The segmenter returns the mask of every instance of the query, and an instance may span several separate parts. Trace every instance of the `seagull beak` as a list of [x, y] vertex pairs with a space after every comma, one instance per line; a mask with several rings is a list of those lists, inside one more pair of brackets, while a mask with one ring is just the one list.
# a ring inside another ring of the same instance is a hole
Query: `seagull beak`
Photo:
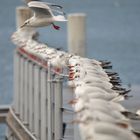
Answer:
[[74, 99], [68, 102], [70, 103], [67, 104], [74, 105], [78, 102], [78, 99]]
[[83, 121], [77, 119], [72, 121], [71, 120], [71, 124], [75, 124], [84, 123]]
[[68, 66], [69, 68], [73, 68], [75, 66], [69, 65]]
[[73, 76], [69, 76], [69, 80], [74, 80]]
[[53, 23], [52, 22], [53, 27], [55, 30], [59, 30], [60, 28], [61, 27], [57, 26]]
[[71, 69], [68, 70], [71, 72], [75, 71], [71, 68]]
[[72, 74], [72, 77], [75, 73], [76, 72], [71, 72], [73, 71], [69, 72], [70, 77]]
[[24, 24], [19, 27], [21, 28], [25, 27], [26, 24], [24, 22]]

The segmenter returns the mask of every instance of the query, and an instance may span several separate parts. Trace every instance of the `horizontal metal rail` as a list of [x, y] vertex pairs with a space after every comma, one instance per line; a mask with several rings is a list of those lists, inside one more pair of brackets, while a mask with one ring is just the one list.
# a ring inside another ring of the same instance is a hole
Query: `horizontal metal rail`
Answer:
[[5, 123], [6, 122], [6, 118], [9, 111], [10, 105], [1, 105], [0, 108], [0, 123]]
[[24, 126], [22, 121], [16, 116], [12, 108], [10, 108], [6, 119], [7, 124], [12, 131], [12, 132], [17, 139], [22, 140], [37, 140], [35, 136], [33, 136], [33, 134]]

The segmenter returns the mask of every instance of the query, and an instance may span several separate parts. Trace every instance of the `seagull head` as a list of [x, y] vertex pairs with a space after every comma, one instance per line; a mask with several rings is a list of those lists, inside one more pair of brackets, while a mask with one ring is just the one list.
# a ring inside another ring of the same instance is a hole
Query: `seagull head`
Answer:
[[19, 27], [22, 28], [26, 26], [29, 26], [30, 24], [30, 19], [27, 19], [24, 23], [24, 24]]

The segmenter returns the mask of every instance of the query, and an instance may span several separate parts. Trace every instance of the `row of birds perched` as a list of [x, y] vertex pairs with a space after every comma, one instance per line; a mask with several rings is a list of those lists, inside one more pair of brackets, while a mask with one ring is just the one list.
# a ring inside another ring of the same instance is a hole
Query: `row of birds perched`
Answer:
[[22, 47], [25, 51], [38, 57], [48, 62], [49, 61], [52, 66], [58, 68], [62, 69], [64, 68], [69, 70], [68, 79], [68, 86], [72, 88], [75, 98], [69, 102], [73, 106], [76, 118], [73, 122], [78, 124], [82, 140], [138, 140], [140, 133], [134, 130], [131, 124], [131, 120], [140, 120], [139, 112], [135, 113], [129, 111], [120, 104], [119, 102], [129, 98], [128, 94], [131, 90], [127, 90], [121, 86], [121, 81], [118, 74], [111, 70], [112, 66], [110, 62], [106, 61], [98, 61], [94, 59], [90, 59], [71, 54], [51, 48], [46, 45], [35, 40], [34, 39], [35, 32], [28, 32], [33, 27], [39, 27], [51, 25], [56, 29], [58, 29], [53, 22], [57, 20], [58, 21], [58, 17], [62, 17], [59, 19], [65, 19], [62, 21], [66, 21], [65, 16], [54, 16], [52, 12], [63, 13], [57, 9], [63, 9], [59, 5], [41, 2], [32, 1], [28, 3], [28, 6], [34, 11], [34, 15], [23, 24], [19, 30], [12, 35], [12, 41], [18, 46]]

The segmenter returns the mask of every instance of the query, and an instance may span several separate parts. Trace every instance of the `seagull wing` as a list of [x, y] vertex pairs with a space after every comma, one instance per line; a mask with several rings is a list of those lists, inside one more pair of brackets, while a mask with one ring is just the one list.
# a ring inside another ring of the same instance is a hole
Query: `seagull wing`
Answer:
[[50, 7], [43, 2], [36, 1], [32, 1], [28, 3], [28, 7], [32, 9], [35, 13], [35, 16], [38, 17], [52, 17], [53, 15], [52, 11], [51, 11]]
[[46, 4], [52, 7], [56, 7], [57, 8], [62, 9], [63, 7], [59, 5], [51, 3], [47, 3], [43, 2]]

